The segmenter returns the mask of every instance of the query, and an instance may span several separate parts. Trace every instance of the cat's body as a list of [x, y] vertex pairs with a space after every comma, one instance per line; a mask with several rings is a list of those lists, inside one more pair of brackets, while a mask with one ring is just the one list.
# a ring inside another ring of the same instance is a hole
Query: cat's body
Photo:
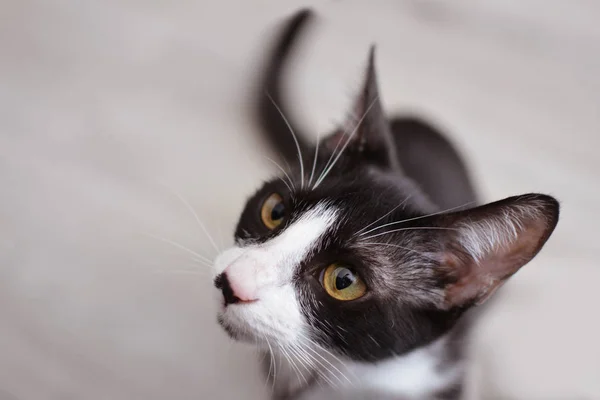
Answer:
[[270, 59], [263, 84], [270, 96], [261, 96], [258, 106], [259, 121], [271, 144], [295, 168], [263, 186], [248, 202], [235, 232], [236, 246], [217, 257], [215, 285], [223, 292], [223, 305], [218, 321], [233, 338], [250, 342], [267, 352], [265, 364], [275, 398], [302, 400], [331, 399], [459, 399], [464, 375], [463, 343], [469, 324], [465, 314], [473, 306], [483, 303], [505, 280], [536, 255], [553, 230], [558, 218], [558, 203], [548, 195], [528, 194], [473, 208], [476, 204], [476, 195], [462, 159], [448, 141], [432, 127], [416, 118], [385, 119], [377, 88], [372, 51], [365, 85], [354, 107], [356, 119], [327, 136], [316, 146], [309, 146], [284, 107], [280, 86], [281, 73], [298, 34], [311, 15], [305, 10], [290, 20]]

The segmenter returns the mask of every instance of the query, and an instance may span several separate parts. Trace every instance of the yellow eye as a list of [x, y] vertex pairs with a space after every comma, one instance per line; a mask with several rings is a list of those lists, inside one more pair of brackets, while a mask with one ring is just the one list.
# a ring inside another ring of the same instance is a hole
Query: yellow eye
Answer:
[[322, 275], [322, 284], [327, 293], [332, 297], [338, 300], [347, 301], [358, 299], [364, 295], [367, 289], [366, 286], [362, 280], [354, 271], [349, 268], [339, 264], [330, 264], [324, 271]]
[[268, 229], [272, 230], [276, 228], [283, 220], [285, 216], [285, 206], [283, 202], [283, 198], [277, 193], [273, 193], [265, 200], [262, 206], [261, 211], [261, 218], [263, 223]]

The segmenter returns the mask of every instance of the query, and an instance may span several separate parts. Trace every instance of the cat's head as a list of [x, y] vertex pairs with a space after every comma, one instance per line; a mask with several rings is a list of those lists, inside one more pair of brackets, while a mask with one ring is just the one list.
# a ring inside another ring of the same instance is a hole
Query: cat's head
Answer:
[[219, 255], [216, 261], [216, 287], [222, 291], [223, 301], [218, 320], [231, 337], [263, 346], [304, 347], [313, 341], [356, 360], [377, 360], [393, 354], [400, 354], [430, 342], [449, 330], [464, 311], [485, 301], [512, 275], [535, 256], [551, 234], [558, 220], [559, 206], [556, 200], [546, 195], [532, 194], [513, 197], [467, 210], [440, 212], [400, 170], [390, 129], [380, 103], [371, 52], [365, 84], [355, 104], [353, 121], [322, 140], [318, 147], [301, 155], [302, 164], [266, 183], [248, 200], [235, 232], [235, 246]]

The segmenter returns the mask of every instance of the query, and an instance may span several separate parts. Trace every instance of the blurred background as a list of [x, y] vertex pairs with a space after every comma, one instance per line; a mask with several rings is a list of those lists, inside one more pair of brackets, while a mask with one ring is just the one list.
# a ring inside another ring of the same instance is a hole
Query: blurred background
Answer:
[[302, 6], [314, 6], [321, 19], [303, 46], [289, 80], [291, 102], [309, 130], [324, 132], [340, 121], [361, 78], [369, 44], [378, 43], [378, 63], [383, 101], [390, 113], [416, 110], [447, 129], [468, 160], [485, 201], [533, 191], [547, 192], [562, 200], [561, 222], [541, 254], [510, 281], [479, 325], [473, 340], [470, 396], [474, 399], [600, 399], [599, 243], [600, 167], [600, 2], [591, 0], [393, 0], [254, 1], [150, 0], [3, 0], [0, 4], [0, 314], [0, 400], [265, 399], [267, 393], [252, 349], [231, 342], [216, 324], [217, 293], [212, 287], [209, 269], [194, 263], [181, 245], [212, 258], [216, 253], [180, 196], [194, 208], [221, 248], [231, 243], [233, 229], [246, 197], [273, 172], [248, 113], [252, 84], [282, 20]]

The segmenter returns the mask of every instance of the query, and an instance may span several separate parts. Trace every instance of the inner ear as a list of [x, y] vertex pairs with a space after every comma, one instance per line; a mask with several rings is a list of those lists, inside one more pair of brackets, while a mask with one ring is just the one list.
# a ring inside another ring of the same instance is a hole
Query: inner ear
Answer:
[[352, 157], [358, 161], [367, 162], [388, 169], [400, 169], [396, 154], [395, 145], [388, 120], [385, 115], [379, 93], [375, 67], [375, 49], [373, 45], [370, 51], [367, 69], [363, 86], [356, 99], [346, 123], [332, 134], [324, 139], [323, 148], [328, 152], [335, 154], [343, 150], [345, 157]]
[[558, 221], [559, 205], [555, 199], [549, 196], [534, 194], [513, 197], [473, 209], [446, 215], [440, 218], [441, 225], [449, 229], [444, 232], [441, 271], [444, 283], [444, 308], [463, 307], [480, 304], [487, 300], [505, 281], [533, 258], [541, 249], [553, 231]]

